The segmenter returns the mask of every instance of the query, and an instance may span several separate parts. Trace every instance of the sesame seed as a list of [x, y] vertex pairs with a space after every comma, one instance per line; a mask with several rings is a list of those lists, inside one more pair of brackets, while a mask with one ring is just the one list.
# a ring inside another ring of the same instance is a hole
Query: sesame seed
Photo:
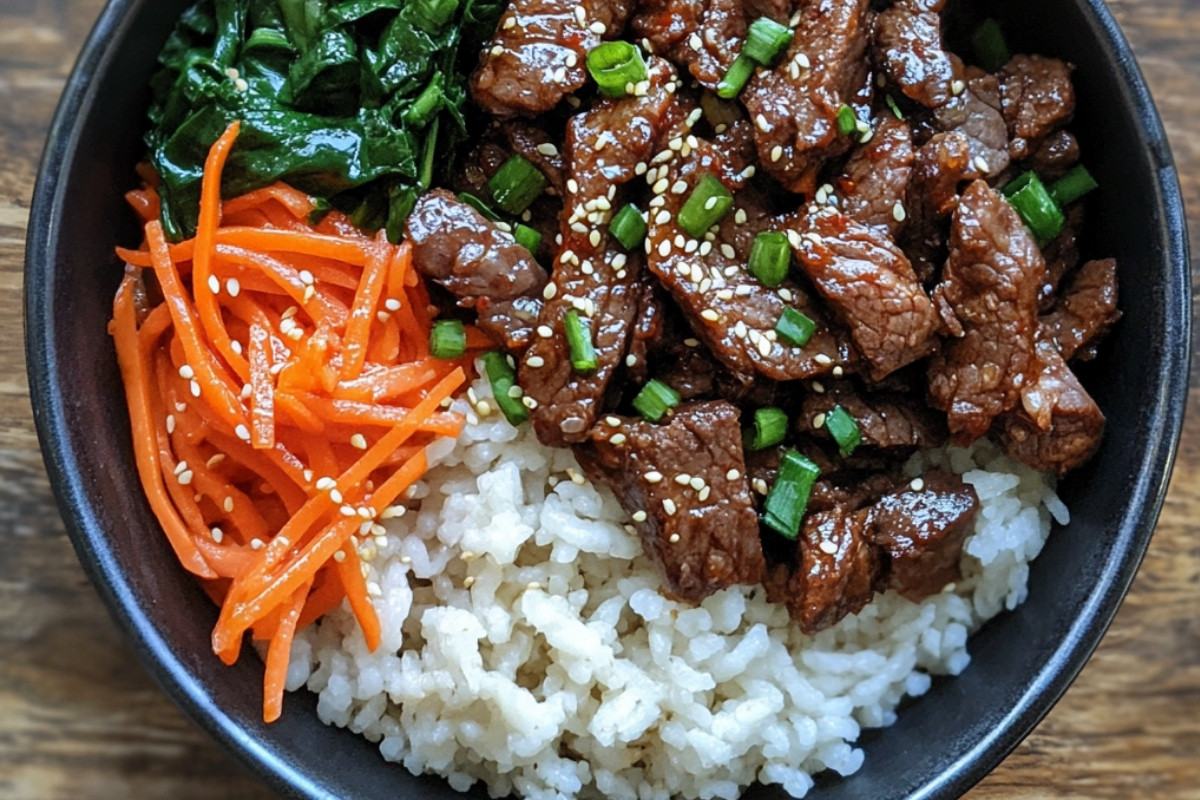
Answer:
[[573, 194], [578, 194], [579, 190], [579, 186], [577, 182], [573, 177], [567, 181], [566, 185], [569, 192]]
[[339, 510], [341, 515], [347, 517], [352, 517], [357, 516], [357, 513], [353, 507], [349, 505], [342, 505]]
[[957, 96], [962, 94], [966, 87], [965, 83], [962, 80], [956, 79], [951, 82], [951, 90], [954, 95]]
[[225, 453], [216, 453], [207, 460], [206, 465], [209, 469], [213, 468], [225, 459]]
[[706, 502], [711, 493], [711, 486], [705, 485], [699, 490], [698, 495], [698, 499], [702, 502]]
[[912, 491], [922, 491], [924, 488], [924, 482], [921, 477], [917, 477], [910, 482], [910, 487]]
[[827, 366], [833, 363], [831, 358], [827, 355], [820, 353], [814, 356], [814, 361], [818, 364], [822, 366]]
[[736, 252], [732, 246], [727, 243], [721, 243], [720, 248], [722, 256], [728, 259], [732, 259], [736, 257]]
[[670, 498], [665, 498], [662, 503], [665, 513], [669, 516], [674, 516], [677, 510], [677, 507], [674, 501]]
[[720, 317], [719, 313], [713, 309], [707, 308], [701, 312], [701, 317], [708, 321], [713, 322], [719, 321]]
[[174, 432], [176, 425], [176, 421], [174, 415], [168, 414], [165, 420], [166, 428], [167, 432], [170, 434]]
[[906, 212], [903, 204], [899, 201], [897, 201], [892, 208], [892, 216], [896, 222], [904, 222], [906, 218]]
[[500, 45], [496, 45], [491, 48], [490, 53], [492, 57], [498, 57], [504, 53], [504, 47]]
[[176, 465], [173, 471], [176, 476], [177, 476], [188, 470], [188, 462], [185, 460], [180, 460]]
[[752, 482], [752, 486], [757, 493], [764, 495], [768, 494], [768, 488], [764, 479], [760, 478], [755, 478]]
[[632, 354], [628, 354], [625, 359], [625, 364], [630, 367], [636, 366], [637, 361], [637, 357]]
[[819, 549], [824, 553], [830, 555], [837, 554], [838, 548], [832, 541], [824, 540], [819, 545]]
[[532, 397], [527, 395], [521, 398], [522, 404], [527, 408], [532, 410], [538, 407], [538, 402]]
[[321, 491], [327, 491], [336, 488], [337, 485], [336, 480], [331, 477], [325, 476], [320, 478], [316, 481], [315, 488]]
[[315, 287], [310, 285], [311, 286], [306, 286], [302, 294], [302, 300], [306, 303], [310, 301], [315, 295]]
[[689, 46], [695, 51], [699, 52], [703, 48], [703, 43], [699, 35], [693, 32], [689, 38]]
[[742, 171], [741, 176], [744, 180], [748, 180], [754, 177], [756, 173], [756, 168], [752, 163]]
[[306, 269], [300, 271], [298, 276], [301, 282], [306, 285], [311, 285], [315, 283], [315, 279], [312, 273]]
[[386, 508], [380, 513], [379, 518], [384, 519], [398, 518], [404, 516], [408, 509], [402, 505], [394, 505]]
[[782, 156], [783, 151], [781, 145], [775, 145], [770, 152], [770, 160], [773, 162], [778, 162]]
[[690, 483], [691, 477], [688, 473], [680, 473], [675, 476], [674, 481], [677, 484], [686, 486]]
[[542, 588], [540, 582], [536, 581], [530, 581], [527, 585], [527, 590], [539, 590]]
[[831, 374], [835, 377], [842, 377], [844, 372], [843, 368], [839, 365], [834, 367]]
[[678, 543], [680, 540], [680, 535], [677, 533], [672, 533], [668, 540], [671, 543]]
[[825, 388], [821, 382], [817, 381], [813, 381], [812, 386], [813, 391], [819, 394], [823, 394], [825, 392]]
[[534, 355], [530, 357], [525, 361], [530, 368], [538, 369], [544, 366], [545, 362], [543, 357]]
[[220, 280], [214, 275], [210, 275], [207, 281], [207, 285], [210, 291], [214, 294], [220, 293]]
[[770, 356], [772, 351], [772, 344], [770, 339], [763, 337], [758, 340], [757, 344], [757, 348], [761, 356], [765, 358]]
[[515, 27], [517, 23], [515, 16], [509, 16], [504, 19], [503, 25], [503, 29], [509, 29]]
[[760, 113], [755, 117], [755, 123], [761, 132], [771, 132], [772, 127], [764, 115]]
[[210, 532], [211, 537], [214, 542], [219, 544], [222, 542], [224, 535], [222, 530], [218, 527], [213, 527]]
[[588, 240], [592, 247], [599, 247], [601, 240], [601, 235], [599, 231], [595, 230], [591, 230], [588, 236]]
[[364, 435], [360, 433], [355, 433], [350, 439], [350, 444], [357, 449], [363, 450], [367, 449], [367, 441]]
[[196, 380], [192, 380], [189, 384], [189, 388], [190, 392], [193, 397], [200, 397], [201, 393], [201, 388], [199, 384]]
[[178, 373], [180, 377], [189, 380], [195, 377], [195, 373], [193, 369], [190, 365], [185, 364], [179, 367]]
[[227, 496], [224, 500], [222, 506], [223, 510], [227, 513], [231, 513], [234, 508], [234, 501], [231, 496]]
[[564, 60], [567, 68], [572, 68], [576, 67], [577, 63], [577, 57], [575, 53], [571, 52], [572, 53], [568, 53]]
[[250, 441], [250, 433], [246, 425], [240, 423], [235, 429], [235, 435], [241, 440], [246, 441]]
[[536, 149], [540, 154], [552, 157], [558, 155], [558, 149], [553, 143], [543, 143], [538, 145]]
[[536, 330], [537, 334], [542, 338], [551, 338], [553, 335], [553, 330], [549, 326], [545, 325], [539, 325]]
[[586, 25], [587, 16], [586, 11], [581, 5], [577, 5], [574, 10], [575, 19], [581, 27]]
[[810, 69], [810, 61], [806, 54], [802, 53], [798, 53], [793, 60], [803, 69]]
[[178, 475], [177, 480], [180, 485], [189, 485], [192, 481], [194, 475], [193, 471], [189, 469], [184, 471]]
[[665, 239], [660, 242], [658, 249], [659, 255], [664, 258], [670, 255], [671, 249], [671, 243], [669, 239]]
[[663, 477], [661, 473], [657, 471], [649, 471], [642, 476], [647, 483], [656, 484], [662, 481]]
[[812, 418], [812, 424], [814, 428], [820, 428], [824, 426], [826, 419], [826, 415], [823, 413], [819, 413]]
[[982, 173], [986, 173], [990, 171], [989, 163], [981, 156], [976, 156], [973, 160], [973, 164], [978, 171]]
[[682, 180], [677, 180], [671, 187], [671, 193], [678, 195], [682, 194], [687, 191], [688, 187], [687, 183]]
[[615, 446], [621, 446], [625, 444], [627, 440], [627, 436], [623, 433], [618, 433], [613, 435], [610, 439], [610, 443]]
[[707, 485], [703, 477], [697, 476], [693, 476], [688, 483], [694, 490], [699, 491]]
[[643, 510], [638, 510], [631, 515], [631, 519], [636, 522], [644, 522], [647, 518], [647, 513]]
[[338, 489], [334, 488], [329, 493], [331, 501], [336, 504], [340, 504], [343, 499], [342, 493]]

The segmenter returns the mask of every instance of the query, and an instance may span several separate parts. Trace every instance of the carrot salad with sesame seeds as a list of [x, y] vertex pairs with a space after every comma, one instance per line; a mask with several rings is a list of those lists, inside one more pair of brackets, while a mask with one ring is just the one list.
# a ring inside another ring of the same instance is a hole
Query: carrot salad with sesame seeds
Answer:
[[221, 610], [212, 635], [213, 651], [228, 665], [238, 659], [245, 633], [265, 644], [264, 719], [280, 717], [291, 643], [296, 632], [347, 600], [372, 651], [379, 644], [380, 628], [359, 558], [369, 556], [372, 537], [385, 535], [380, 521], [405, 511], [396, 501], [426, 472], [425, 446], [437, 437], [457, 437], [466, 420], [447, 408], [471, 370], [474, 356], [489, 340], [470, 326], [464, 326], [465, 348], [451, 357], [437, 351], [429, 296], [412, 263], [412, 246], [361, 233], [338, 211], [311, 225], [315, 202], [303, 193], [279, 183], [223, 202], [220, 195], [222, 169], [239, 132], [235, 121], [211, 148], [205, 163], [196, 236], [169, 244], [159, 220], [160, 199], [151, 179], [127, 198], [144, 222], [145, 241], [138, 250], [117, 249], [128, 268], [116, 294], [110, 327], [126, 392], [139, 477], [147, 498], [182, 566], [197, 577]]

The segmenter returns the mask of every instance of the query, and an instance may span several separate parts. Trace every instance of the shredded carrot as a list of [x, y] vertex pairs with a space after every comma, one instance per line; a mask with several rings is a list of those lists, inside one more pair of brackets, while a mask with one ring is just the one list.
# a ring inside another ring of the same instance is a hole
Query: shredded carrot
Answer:
[[[236, 122], [212, 145], [202, 178], [197, 235], [181, 243], [168, 243], [158, 220], [160, 205], [155, 176], [143, 171], [143, 186], [125, 197], [144, 222], [145, 239], [140, 248], [116, 250], [128, 267], [115, 299], [110, 327], [126, 389], [137, 469], [146, 496], [180, 562], [221, 608], [212, 636], [213, 650], [226, 664], [236, 662], [247, 634], [265, 646], [264, 720], [281, 716], [291, 644], [297, 632], [344, 603], [357, 620], [368, 648], [377, 648], [382, 634], [365, 576], [373, 548], [360, 549], [380, 528], [379, 518], [427, 470], [425, 447], [437, 438], [458, 436], [465, 419], [443, 408], [465, 382], [471, 359], [437, 360], [428, 353], [432, 313], [426, 289], [411, 264], [411, 247], [361, 233], [336, 211], [311, 226], [312, 198], [281, 183], [224, 201], [220, 195], [222, 169], [239, 133]], [[468, 330], [469, 346], [482, 346], [482, 334]]]

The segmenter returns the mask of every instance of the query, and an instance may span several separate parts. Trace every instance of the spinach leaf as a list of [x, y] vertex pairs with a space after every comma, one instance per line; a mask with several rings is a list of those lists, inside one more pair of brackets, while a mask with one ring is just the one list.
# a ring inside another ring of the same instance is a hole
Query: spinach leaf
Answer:
[[395, 242], [418, 196], [442, 178], [452, 151], [465, 137], [466, 80], [481, 42], [491, 33], [502, 10], [502, 0], [200, 0], [182, 14], [159, 56], [160, 69], [151, 81], [152, 101], [146, 138], [150, 162], [161, 178], [162, 220], [169, 237], [178, 240], [194, 234], [203, 166], [209, 146], [233, 120], [241, 120], [241, 131], [223, 172], [222, 195], [229, 197], [283, 180], [318, 198], [318, 216], [338, 207], [367, 229], [385, 228]]

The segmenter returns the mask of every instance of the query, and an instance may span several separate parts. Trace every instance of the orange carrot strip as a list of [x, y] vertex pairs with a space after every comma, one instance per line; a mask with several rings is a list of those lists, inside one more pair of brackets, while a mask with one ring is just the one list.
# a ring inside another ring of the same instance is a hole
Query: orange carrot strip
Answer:
[[369, 651], [373, 651], [378, 647], [381, 637], [381, 629], [378, 616], [369, 598], [365, 577], [363, 575], [357, 551], [351, 544], [340, 551], [346, 554], [342, 561], [334, 561], [352, 611], [362, 631]]
[[366, 355], [369, 333], [383, 289], [389, 264], [392, 260], [392, 250], [387, 241], [385, 232], [381, 230], [375, 240], [375, 245], [363, 273], [345, 329], [343, 340], [343, 360], [341, 374], [341, 380], [350, 380], [360, 375]]
[[269, 331], [256, 322], [250, 325], [249, 346], [249, 357], [251, 396], [251, 445], [256, 449], [273, 449], [275, 442], [274, 388], [270, 374], [271, 362], [269, 347]]
[[314, 201], [310, 196], [281, 182], [277, 182], [269, 186], [252, 191], [223, 203], [223, 214], [232, 214], [242, 210], [262, 205], [270, 201], [276, 201], [297, 219], [306, 220], [314, 208]]
[[110, 327], [126, 392], [134, 441], [135, 463], [147, 498], [181, 564], [190, 572], [204, 578], [214, 578], [218, 575], [204, 560], [197, 549], [191, 535], [166, 493], [158, 454], [157, 435], [150, 408], [147, 365], [142, 359], [133, 303], [133, 278], [128, 276], [122, 281], [114, 303], [113, 318]]
[[237, 226], [232, 226], [217, 230], [215, 240], [217, 245], [226, 244], [263, 252], [282, 252], [322, 257], [360, 267], [365, 266], [374, 244], [368, 239], [355, 240], [314, 233], [302, 233]]
[[311, 578], [293, 592], [292, 596], [280, 610], [279, 622], [274, 635], [271, 639], [266, 660], [264, 682], [264, 721], [268, 723], [275, 721], [281, 716], [291, 646], [303, 606], [312, 584]]
[[345, 596], [345, 591], [338, 572], [335, 566], [326, 565], [317, 574], [312, 588], [306, 601], [298, 623], [298, 629], [302, 630], [340, 605]]
[[331, 394], [333, 397], [362, 402], [379, 402], [392, 399], [398, 394], [421, 388], [439, 377], [439, 373], [434, 363], [434, 358], [386, 367], [379, 367], [368, 364], [370, 369], [354, 380], [340, 382]]

